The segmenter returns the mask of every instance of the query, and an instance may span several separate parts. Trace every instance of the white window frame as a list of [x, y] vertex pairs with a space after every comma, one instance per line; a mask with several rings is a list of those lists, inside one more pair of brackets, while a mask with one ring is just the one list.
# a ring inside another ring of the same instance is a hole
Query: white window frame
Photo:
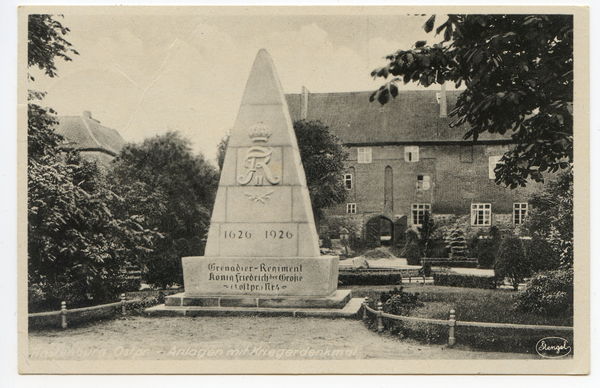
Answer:
[[489, 156], [489, 179], [495, 179], [495, 174], [494, 170], [496, 166], [504, 163], [500, 163], [500, 159], [502, 158], [502, 154], [498, 156]]
[[353, 178], [352, 174], [344, 174], [344, 185], [347, 190], [349, 190], [353, 189]]
[[405, 161], [408, 162], [418, 162], [419, 160], [419, 146], [406, 146], [404, 147], [404, 151]]
[[356, 214], [356, 203], [347, 203], [347, 209], [346, 207], [347, 214]]
[[[420, 190], [429, 190], [431, 186], [431, 176], [429, 175], [424, 174], [420, 175], [417, 175], [417, 189]], [[418, 179], [421, 178], [423, 179]]]
[[492, 211], [490, 203], [471, 203], [471, 226], [491, 226], [492, 216]]
[[528, 203], [514, 203], [513, 206], [513, 223], [516, 225], [523, 224], [526, 217], [527, 217], [528, 213]]
[[[431, 213], [431, 204], [425, 203], [419, 203], [417, 204], [412, 204], [411, 207], [411, 221], [412, 225], [421, 226], [424, 216], [427, 211]], [[421, 221], [421, 223], [418, 222]]]
[[358, 163], [371, 163], [372, 161], [372, 148], [370, 147], [359, 147], [357, 153]]

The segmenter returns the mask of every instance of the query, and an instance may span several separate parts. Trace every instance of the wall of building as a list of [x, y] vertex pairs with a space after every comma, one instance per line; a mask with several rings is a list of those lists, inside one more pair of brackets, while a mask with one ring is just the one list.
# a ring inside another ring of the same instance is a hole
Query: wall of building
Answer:
[[[512, 218], [513, 202], [526, 202], [532, 192], [540, 189], [541, 184], [529, 183], [527, 187], [512, 190], [495, 184], [489, 177], [489, 156], [501, 155], [508, 150], [507, 146], [497, 145], [420, 145], [419, 150], [419, 161], [409, 162], [405, 161], [404, 146], [372, 146], [372, 163], [358, 163], [358, 147], [348, 148], [349, 157], [346, 163], [347, 171], [352, 174], [352, 188], [349, 193], [347, 203], [356, 203], [356, 212], [368, 219], [370, 214], [374, 216], [382, 214], [393, 220], [403, 215], [409, 216], [410, 225], [411, 204], [431, 204], [431, 213], [438, 214], [470, 215], [472, 203], [490, 203], [492, 211], [492, 226], [496, 220], [505, 224], [507, 217]], [[386, 166], [391, 168], [393, 177], [392, 181], [393, 201], [391, 205], [385, 206], [385, 176]], [[417, 189], [417, 179], [418, 175], [429, 176], [429, 189], [423, 190]], [[328, 210], [328, 214], [339, 216], [347, 214], [346, 203]]]

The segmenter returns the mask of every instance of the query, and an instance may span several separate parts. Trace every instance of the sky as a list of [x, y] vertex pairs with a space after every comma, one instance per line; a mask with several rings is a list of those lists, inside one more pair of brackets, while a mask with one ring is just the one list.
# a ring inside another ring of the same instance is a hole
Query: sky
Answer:
[[56, 18], [70, 30], [66, 38], [79, 53], [71, 62], [57, 61], [58, 77], [50, 78], [30, 69], [35, 79], [30, 88], [48, 92], [42, 105], [51, 107], [61, 115], [81, 115], [86, 109], [105, 126], [116, 129], [127, 142], [135, 142], [171, 131], [179, 131], [192, 142], [194, 153], [202, 152], [208, 160], [214, 160], [218, 142], [233, 125], [252, 64], [258, 50], [265, 47], [272, 57], [285, 93], [300, 93], [303, 85], [312, 93], [341, 92], [376, 90], [384, 81], [370, 77], [371, 70], [385, 64], [384, 56], [401, 48], [408, 49], [418, 40], [438, 41], [433, 33], [426, 34], [421, 27], [429, 16], [417, 15], [366, 14], [358, 12], [354, 15], [330, 14], [300, 15], [297, 9], [272, 16], [259, 9], [235, 9], [235, 15], [197, 10], [167, 14], [156, 13], [132, 15], [111, 11], [101, 15], [63, 11], [64, 18]]

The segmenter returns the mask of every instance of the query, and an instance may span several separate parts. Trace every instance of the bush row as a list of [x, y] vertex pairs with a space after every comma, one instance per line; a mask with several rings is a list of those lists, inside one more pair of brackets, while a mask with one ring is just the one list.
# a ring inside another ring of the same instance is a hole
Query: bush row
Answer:
[[450, 274], [438, 273], [433, 275], [434, 281], [434, 285], [443, 286], [472, 288], [489, 289], [496, 289], [496, 278], [487, 276], [478, 276], [466, 274]]

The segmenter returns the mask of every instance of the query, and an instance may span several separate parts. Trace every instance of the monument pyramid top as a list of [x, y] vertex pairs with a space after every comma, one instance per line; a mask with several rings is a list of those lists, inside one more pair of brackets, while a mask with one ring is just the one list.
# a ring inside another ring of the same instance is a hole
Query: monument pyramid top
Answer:
[[248, 79], [237, 118], [231, 132], [212, 217], [205, 256], [226, 257], [320, 257], [318, 241], [308, 189], [295, 134], [284, 94], [273, 63], [267, 51], [262, 48], [257, 55]]

